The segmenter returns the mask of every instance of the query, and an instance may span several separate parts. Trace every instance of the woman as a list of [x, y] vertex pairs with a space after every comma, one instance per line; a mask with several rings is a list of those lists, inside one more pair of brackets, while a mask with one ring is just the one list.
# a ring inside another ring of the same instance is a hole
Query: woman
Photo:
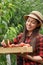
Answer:
[[[28, 44], [32, 45], [34, 52], [29, 54], [24, 54], [26, 55], [22, 54], [19, 56], [18, 57], [18, 64], [16, 65], [21, 65], [19, 64], [24, 65], [39, 65], [43, 64], [43, 37], [40, 33], [39, 35], [39, 31], [43, 22], [43, 17], [41, 13], [37, 11], [32, 11], [29, 15], [25, 15], [24, 17], [26, 21], [25, 24], [24, 28], [24, 32], [17, 36], [18, 37], [13, 40], [14, 42], [14, 44], [13, 45], [11, 44], [13, 47], [15, 44], [22, 43]], [[6, 42], [0, 44], [7, 46], [5, 44], [5, 43]], [[9, 45], [10, 47], [10, 44], [8, 44]], [[9, 42], [8, 41], [8, 43], [9, 43]]]

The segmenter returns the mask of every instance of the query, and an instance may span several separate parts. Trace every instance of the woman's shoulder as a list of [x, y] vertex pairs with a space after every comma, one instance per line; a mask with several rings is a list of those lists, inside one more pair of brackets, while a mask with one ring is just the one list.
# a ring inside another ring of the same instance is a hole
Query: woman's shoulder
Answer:
[[38, 35], [40, 36], [38, 37], [43, 38], [43, 35], [41, 34]]
[[43, 38], [43, 35], [42, 34], [38, 34], [37, 37], [38, 38]]
[[36, 39], [36, 44], [37, 42], [36, 46], [43, 45], [43, 35], [41, 34], [39, 34]]
[[43, 35], [41, 34], [40, 33], [37, 37], [38, 42], [39, 41], [43, 41]]

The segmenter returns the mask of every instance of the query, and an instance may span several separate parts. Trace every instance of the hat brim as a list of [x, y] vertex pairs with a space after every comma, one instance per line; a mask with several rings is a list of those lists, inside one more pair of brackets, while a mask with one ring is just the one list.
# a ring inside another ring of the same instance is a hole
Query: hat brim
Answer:
[[38, 20], [40, 23], [41, 25], [42, 23], [35, 15], [31, 14], [27, 15], [25, 15], [24, 18], [26, 20], [29, 18], [27, 17], [31, 17]]

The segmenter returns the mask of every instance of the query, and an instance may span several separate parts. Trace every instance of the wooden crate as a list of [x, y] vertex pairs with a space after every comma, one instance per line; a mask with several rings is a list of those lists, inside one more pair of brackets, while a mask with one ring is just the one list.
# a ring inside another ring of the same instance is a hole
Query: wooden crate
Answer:
[[28, 52], [29, 53], [33, 52], [32, 46], [28, 47], [11, 47], [13, 48], [8, 47], [6, 48], [0, 47], [0, 54], [4, 54], [11, 53], [24, 53]]

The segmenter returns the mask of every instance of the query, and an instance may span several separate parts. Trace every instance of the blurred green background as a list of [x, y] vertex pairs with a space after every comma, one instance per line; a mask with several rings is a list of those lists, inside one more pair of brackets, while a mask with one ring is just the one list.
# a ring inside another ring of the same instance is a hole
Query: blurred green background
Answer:
[[[23, 31], [25, 21], [23, 17], [24, 15], [28, 14], [32, 11], [34, 10], [38, 10], [39, 11], [43, 14], [43, 0], [0, 0], [0, 42], [4, 39], [10, 39], [12, 42], [12, 39], [16, 37], [19, 33]], [[6, 56], [5, 58], [6, 55], [5, 54], [3, 55], [4, 54], [0, 55], [0, 65], [6, 65]], [[15, 65], [15, 61], [14, 63], [15, 59], [15, 55], [13, 54], [11, 54], [11, 57], [12, 65]], [[41, 29], [40, 28], [40, 33], [43, 34], [43, 25]]]

